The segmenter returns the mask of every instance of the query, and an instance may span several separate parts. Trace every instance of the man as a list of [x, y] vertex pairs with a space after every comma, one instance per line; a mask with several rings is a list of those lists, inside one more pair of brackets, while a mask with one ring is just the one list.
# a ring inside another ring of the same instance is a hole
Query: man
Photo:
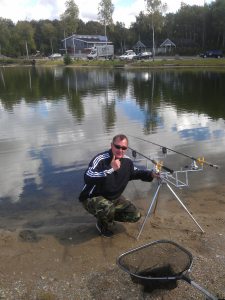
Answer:
[[84, 177], [85, 184], [79, 198], [86, 210], [97, 218], [97, 222], [96, 226], [101, 235], [107, 237], [111, 237], [114, 233], [110, 230], [110, 226], [114, 221], [125, 222], [136, 222], [140, 219], [141, 214], [133, 204], [122, 196], [122, 194], [128, 183], [131, 180], [141, 179], [143, 181], [151, 182], [156, 175], [154, 172], [147, 170], [139, 170], [135, 168], [131, 159], [127, 156], [125, 154], [128, 147], [128, 138], [123, 134], [119, 134], [114, 137], [111, 144], [111, 149], [95, 156], [91, 161], [88, 168], [85, 172]]

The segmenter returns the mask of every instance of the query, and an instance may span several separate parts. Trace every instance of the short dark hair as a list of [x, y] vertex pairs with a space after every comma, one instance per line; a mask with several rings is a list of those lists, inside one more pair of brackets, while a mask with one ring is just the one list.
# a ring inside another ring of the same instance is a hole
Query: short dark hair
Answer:
[[128, 139], [126, 135], [122, 134], [117, 134], [117, 135], [113, 137], [112, 141], [113, 143], [118, 139], [122, 140], [126, 139], [128, 144]]

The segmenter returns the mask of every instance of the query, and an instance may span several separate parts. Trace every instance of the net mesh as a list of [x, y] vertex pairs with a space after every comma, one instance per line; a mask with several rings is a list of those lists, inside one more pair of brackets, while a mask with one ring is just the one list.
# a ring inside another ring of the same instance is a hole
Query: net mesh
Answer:
[[163, 241], [157, 241], [143, 246], [130, 251], [124, 254], [119, 257], [118, 262], [119, 266], [123, 268], [127, 272], [134, 276], [139, 277], [151, 279], [162, 279], [165, 277], [177, 277], [190, 268], [192, 261], [192, 255], [188, 251], [177, 244], [173, 242], [169, 241], [161, 240]]

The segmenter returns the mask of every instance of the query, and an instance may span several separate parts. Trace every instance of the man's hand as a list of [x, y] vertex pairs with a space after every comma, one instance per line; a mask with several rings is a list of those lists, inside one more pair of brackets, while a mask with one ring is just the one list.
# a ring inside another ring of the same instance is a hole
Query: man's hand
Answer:
[[156, 179], [160, 179], [161, 177], [160, 176], [160, 172], [157, 172], [153, 171], [152, 170], [151, 175], [153, 179], [155, 178]]
[[115, 158], [115, 156], [114, 154], [111, 162], [111, 166], [114, 170], [115, 171], [119, 169], [120, 169], [121, 164], [120, 160]]

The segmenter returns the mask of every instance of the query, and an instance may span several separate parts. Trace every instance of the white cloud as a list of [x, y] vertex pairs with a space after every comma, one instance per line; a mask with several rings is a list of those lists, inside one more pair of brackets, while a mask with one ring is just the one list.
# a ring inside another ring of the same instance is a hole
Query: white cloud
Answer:
[[[0, 0], [0, 17], [11, 19], [15, 23], [19, 20], [28, 20], [28, 21], [33, 19], [37, 20], [42, 19], [59, 19], [61, 14], [65, 11], [65, 0], [17, 0], [18, 1], [10, 0]], [[123, 22], [127, 26], [129, 26], [131, 22], [135, 22], [136, 18], [135, 17], [139, 15], [139, 13], [145, 9], [145, 0], [133, 0], [127, 1], [127, 6], [123, 3], [122, 7], [119, 0], [114, 0], [113, 3], [115, 7], [113, 15], [114, 22]], [[85, 23], [89, 20], [97, 20], [98, 9], [98, 5], [101, 0], [75, 0], [75, 2], [79, 8], [79, 16]], [[176, 12], [180, 8], [181, 2], [174, 0], [168, 1], [161, 1], [167, 3], [168, 7], [168, 12]], [[185, 3], [191, 5], [203, 5], [205, 0], [186, 0]], [[210, 3], [210, 0], [205, 1]]]

